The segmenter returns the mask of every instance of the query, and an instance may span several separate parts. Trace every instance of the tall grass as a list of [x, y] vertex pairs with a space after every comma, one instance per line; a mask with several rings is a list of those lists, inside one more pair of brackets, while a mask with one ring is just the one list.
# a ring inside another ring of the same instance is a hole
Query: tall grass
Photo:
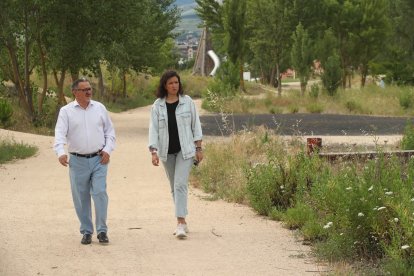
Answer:
[[330, 261], [340, 261], [353, 262], [363, 260], [379, 264], [381, 273], [401, 274], [414, 272], [412, 266], [414, 259], [414, 190], [412, 186], [414, 182], [414, 159], [405, 160], [394, 157], [390, 158], [380, 153], [375, 160], [354, 160], [332, 164], [316, 155], [309, 157], [297, 143], [291, 144], [264, 130], [254, 133], [246, 133], [232, 136], [227, 143], [210, 143], [205, 148], [206, 162], [201, 164], [193, 176], [204, 190], [231, 201], [243, 202], [250, 205], [260, 214], [283, 221], [286, 227], [299, 230], [305, 239], [314, 245], [320, 257]]
[[23, 142], [18, 143], [13, 140], [8, 138], [4, 138], [0, 137], [0, 164], [1, 164], [17, 159], [22, 159], [30, 157], [34, 155], [38, 151], [37, 147], [23, 143]]
[[[249, 113], [253, 114], [266, 113], [317, 113], [340, 114], [357, 114], [370, 115], [393, 116], [410, 116], [414, 115], [414, 105], [412, 101], [412, 89], [407, 87], [389, 86], [384, 90], [373, 84], [369, 84], [365, 88], [339, 89], [334, 96], [329, 96], [326, 92], [322, 91], [315, 92], [315, 87], [312, 91], [311, 86], [303, 98], [298, 89], [283, 90], [282, 96], [278, 96], [276, 91], [270, 92], [265, 88], [257, 84], [249, 83], [248, 89], [254, 90], [256, 96], [252, 97], [247, 94], [237, 93], [236, 96], [223, 98], [223, 111], [230, 113]], [[256, 91], [262, 89], [261, 95]], [[206, 105], [205, 109], [210, 109]]]

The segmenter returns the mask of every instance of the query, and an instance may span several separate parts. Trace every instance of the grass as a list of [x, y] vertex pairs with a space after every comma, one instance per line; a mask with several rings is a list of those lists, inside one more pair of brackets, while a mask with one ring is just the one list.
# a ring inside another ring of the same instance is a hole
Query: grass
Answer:
[[[255, 132], [244, 132], [231, 136], [228, 140], [207, 143], [205, 147], [205, 160], [193, 173], [191, 181], [208, 193], [212, 193], [212, 197], [248, 204], [260, 214], [282, 222], [288, 229], [298, 229], [305, 240], [313, 245], [314, 250], [321, 259], [336, 263], [348, 263], [358, 272], [374, 271], [378, 274], [409, 275], [413, 274], [414, 250], [414, 193], [412, 189], [414, 165], [414, 159], [406, 160], [381, 155], [381, 147], [377, 147], [379, 155], [375, 160], [357, 160], [345, 161], [332, 164], [316, 156], [309, 156], [304, 153], [304, 145], [297, 139], [286, 141], [262, 127]], [[358, 265], [362, 261], [368, 263], [368, 267]]]
[[[278, 96], [276, 88], [266, 87], [259, 84], [252, 82], [246, 84], [247, 92], [242, 94], [238, 93], [233, 97], [228, 97], [224, 99], [221, 107], [224, 112], [236, 114], [241, 113], [259, 114], [268, 113], [272, 114], [279, 113], [313, 113], [336, 114], [356, 114], [386, 116], [410, 116], [414, 115], [414, 102], [411, 96], [413, 93], [412, 89], [408, 87], [387, 86], [384, 90], [373, 84], [368, 84], [365, 88], [339, 89], [335, 96], [329, 96], [322, 90], [315, 96], [311, 91], [311, 85], [308, 85], [308, 90], [303, 97], [299, 88], [282, 89], [282, 95]], [[208, 107], [207, 104], [202, 107]]]
[[12, 161], [16, 159], [24, 159], [32, 156], [36, 154], [38, 150], [38, 148], [34, 146], [26, 144], [22, 142], [18, 143], [13, 140], [0, 138], [0, 164], [3, 164], [7, 162]]

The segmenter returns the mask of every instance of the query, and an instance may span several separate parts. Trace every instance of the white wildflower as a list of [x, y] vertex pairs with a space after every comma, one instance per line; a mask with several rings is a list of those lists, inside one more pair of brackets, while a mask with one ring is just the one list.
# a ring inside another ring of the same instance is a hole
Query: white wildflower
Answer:
[[380, 206], [377, 210], [379, 211], [387, 208], [383, 206], [381, 208]]
[[340, 233], [340, 237], [341, 236], [345, 233]]
[[351, 188], [353, 187], [347, 187], [346, 190], [348, 190], [348, 191], [353, 189]]
[[280, 189], [284, 189], [284, 186], [282, 185], [281, 184]]
[[394, 193], [391, 191], [387, 192], [384, 193], [387, 195], [392, 195]]
[[412, 197], [411, 202], [414, 202], [414, 198], [413, 199]]
[[394, 222], [399, 222], [399, 219], [398, 218], [394, 218]]
[[361, 212], [359, 212], [358, 215], [358, 217], [363, 217], [365, 215]]
[[369, 187], [368, 190], [369, 191], [371, 191], [373, 189], [373, 185]]
[[327, 224], [322, 227], [325, 229], [331, 228], [330, 227], [334, 224], [332, 222], [328, 222]]
[[401, 249], [405, 250], [411, 247], [408, 245], [404, 245], [400, 247], [402, 248]]

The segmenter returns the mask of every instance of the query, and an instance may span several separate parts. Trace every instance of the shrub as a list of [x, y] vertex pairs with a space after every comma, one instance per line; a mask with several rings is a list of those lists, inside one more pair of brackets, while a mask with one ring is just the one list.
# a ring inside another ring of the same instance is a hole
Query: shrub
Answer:
[[403, 136], [401, 142], [401, 146], [403, 150], [414, 150], [414, 127], [411, 121], [407, 120]]
[[407, 109], [412, 106], [412, 102], [413, 102], [412, 98], [413, 94], [410, 90], [406, 90], [406, 89], [400, 92], [399, 100], [400, 106], [404, 108], [405, 109]]
[[320, 104], [316, 102], [312, 102], [314, 103], [309, 103], [306, 107], [306, 109], [309, 111], [307, 112], [314, 113], [322, 113], [324, 109], [324, 107]]
[[13, 114], [13, 110], [12, 107], [8, 101], [0, 98], [0, 121], [3, 126], [5, 126], [9, 123], [11, 118]]
[[357, 102], [355, 100], [351, 99], [352, 100], [348, 100], [345, 104], [346, 108], [351, 112], [361, 111], [362, 110], [362, 106]]
[[317, 99], [319, 95], [319, 91], [320, 89], [318, 84], [316, 83], [315, 83], [311, 85], [311, 89], [309, 93], [310, 97], [314, 99]]

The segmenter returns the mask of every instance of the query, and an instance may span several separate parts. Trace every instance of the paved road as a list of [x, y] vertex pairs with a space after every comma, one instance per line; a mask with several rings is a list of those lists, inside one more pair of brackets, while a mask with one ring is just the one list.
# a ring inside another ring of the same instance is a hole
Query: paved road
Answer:
[[201, 116], [201, 121], [203, 128], [203, 134], [207, 135], [216, 136], [230, 134], [232, 129], [237, 131], [245, 129], [250, 129], [255, 126], [263, 125], [271, 129], [275, 129], [282, 135], [330, 135], [334, 136], [339, 135], [364, 135], [368, 134], [383, 135], [403, 135], [405, 125], [408, 119], [407, 117], [386, 117], [372, 116], [350, 115], [322, 114], [259, 114], [257, 115], [232, 115], [227, 118], [228, 124], [227, 129], [225, 128], [220, 115], [205, 115]]

